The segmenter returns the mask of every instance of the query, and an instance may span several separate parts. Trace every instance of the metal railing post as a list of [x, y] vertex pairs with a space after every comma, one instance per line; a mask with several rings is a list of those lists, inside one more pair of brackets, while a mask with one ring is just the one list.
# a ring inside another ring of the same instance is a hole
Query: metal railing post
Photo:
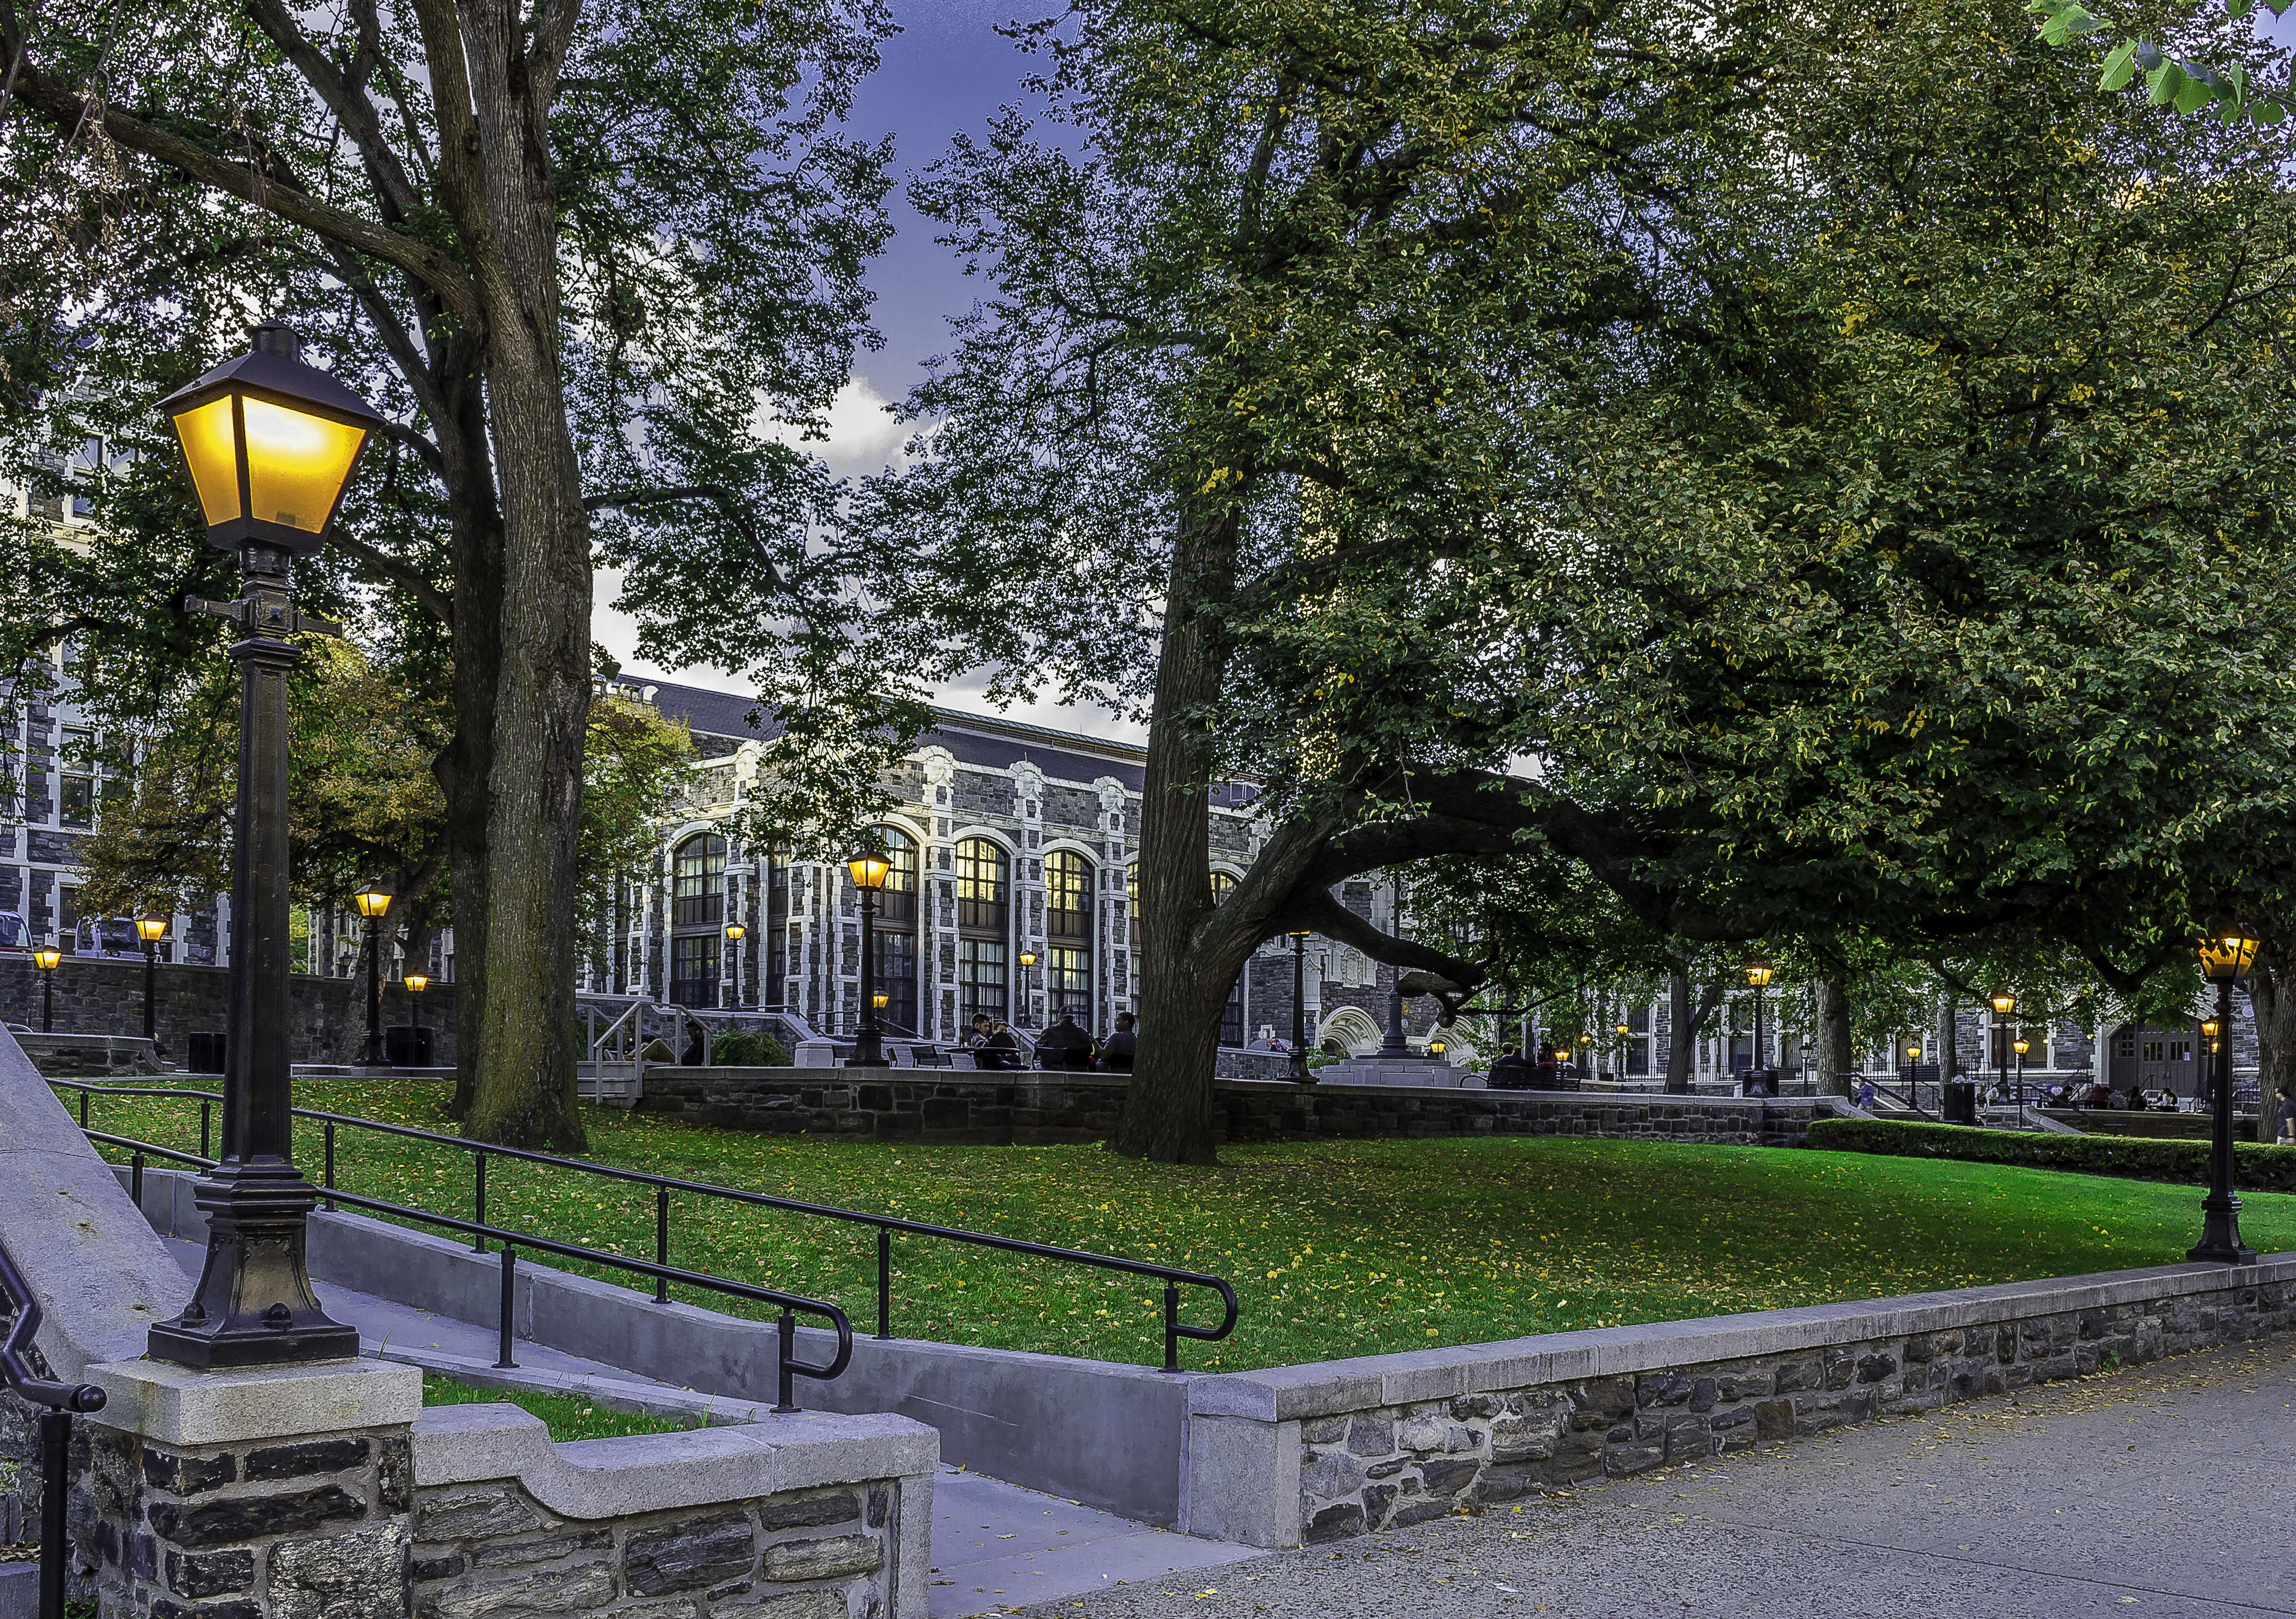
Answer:
[[82, 1085], [79, 1089], [79, 1123], [84, 1130], [87, 1126], [89, 1122], [89, 1113], [90, 1093], [89, 1088]]
[[141, 1212], [142, 1207], [144, 1183], [144, 1160], [143, 1154], [138, 1152], [131, 1154], [131, 1199]]
[[[486, 1204], [486, 1176], [488, 1155], [481, 1149], [474, 1153], [474, 1223], [483, 1227], [487, 1222]], [[487, 1242], [483, 1235], [474, 1233], [472, 1245], [473, 1253], [486, 1253]]]
[[[335, 1126], [332, 1121], [324, 1125], [324, 1153], [323, 1186], [332, 1192], [335, 1186], [335, 1159], [336, 1143]], [[331, 1196], [324, 1204], [328, 1212], [336, 1212], [338, 1204]]]
[[[667, 1267], [668, 1256], [669, 1188], [665, 1184], [657, 1187], [655, 1263]], [[655, 1297], [657, 1303], [666, 1303], [668, 1299], [668, 1278], [657, 1276]]]
[[515, 1248], [506, 1241], [500, 1251], [499, 1347], [499, 1357], [495, 1366], [499, 1369], [516, 1369], [512, 1352], [514, 1320], [514, 1296], [513, 1288]]
[[1165, 1361], [1162, 1369], [1168, 1374], [1179, 1371], [1177, 1352], [1178, 1335], [1178, 1305], [1177, 1284], [1168, 1278], [1164, 1288]]
[[795, 1364], [794, 1316], [791, 1309], [783, 1306], [778, 1326], [778, 1404], [771, 1409], [773, 1414], [791, 1414], [800, 1409], [793, 1404], [793, 1375]]
[[878, 1229], [878, 1329], [876, 1335], [879, 1340], [890, 1340], [890, 1229], [882, 1225]]
[[201, 1143], [200, 1156], [203, 1159], [210, 1159], [212, 1103], [202, 1099], [201, 1105]]
[[68, 1466], [71, 1418], [64, 1410], [47, 1409], [38, 1418], [43, 1471], [41, 1525], [39, 1547], [38, 1602], [41, 1619], [63, 1619], [68, 1557], [66, 1513], [69, 1482]]

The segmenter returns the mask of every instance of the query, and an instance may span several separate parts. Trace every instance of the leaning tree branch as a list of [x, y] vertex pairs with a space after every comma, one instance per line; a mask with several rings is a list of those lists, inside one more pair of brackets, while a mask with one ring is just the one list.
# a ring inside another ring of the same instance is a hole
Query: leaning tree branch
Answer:
[[726, 488], [715, 484], [693, 485], [611, 492], [586, 497], [583, 502], [585, 511], [621, 508], [641, 513], [652, 505], [704, 499], [716, 505], [721, 515], [736, 528], [750, 551], [752, 562], [764, 571], [775, 593], [793, 595], [767, 550], [745, 502]]
[[1456, 992], [1448, 993], [1430, 984], [1425, 990], [1445, 1007], [1444, 1023], [1454, 1022], [1461, 1007], [1485, 982], [1489, 968], [1488, 963], [1470, 963], [1428, 946], [1391, 935], [1381, 931], [1322, 890], [1300, 893], [1291, 903], [1283, 920], [1288, 930], [1306, 927], [1344, 943], [1390, 966], [1412, 968], [1455, 985]]
[[454, 608], [452, 599], [410, 564], [349, 535], [339, 522], [330, 527], [326, 543], [359, 562], [408, 593], [443, 626], [452, 628]]

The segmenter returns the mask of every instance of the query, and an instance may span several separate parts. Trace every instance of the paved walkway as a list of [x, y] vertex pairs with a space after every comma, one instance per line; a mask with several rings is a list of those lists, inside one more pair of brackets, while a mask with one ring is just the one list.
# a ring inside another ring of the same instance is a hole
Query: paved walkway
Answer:
[[2054, 1619], [2079, 1615], [2222, 1616], [2296, 1613], [2296, 1344], [2281, 1341], [2223, 1350], [1845, 1431], [1833, 1437], [1583, 1488], [1476, 1518], [1459, 1518], [1013, 1611], [1070, 1619], [1269, 1615], [1331, 1619], [1550, 1614], [1562, 1617], [1739, 1615], [1752, 1619], [1843, 1615], [1884, 1619], [1947, 1613], [1957, 1619]]
[[[1173, 1533], [952, 1467], [944, 1467], [935, 1486], [931, 1611], [935, 1619], [1000, 1612], [1015, 1604], [1096, 1593], [1118, 1582], [1150, 1581], [1259, 1555], [1250, 1549]], [[721, 1419], [767, 1416], [762, 1406], [731, 1405], [629, 1371], [520, 1340], [515, 1344], [516, 1371], [495, 1370], [499, 1344], [496, 1329], [432, 1314], [322, 1281], [317, 1289], [331, 1316], [359, 1328], [363, 1352], [414, 1364], [484, 1386], [559, 1389], [605, 1394], [619, 1407], [635, 1406], [665, 1416], [709, 1412]], [[185, 1240], [167, 1244], [189, 1275], [197, 1278], [205, 1249]], [[6, 1605], [16, 1590], [0, 1580], [0, 1619], [12, 1619]]]

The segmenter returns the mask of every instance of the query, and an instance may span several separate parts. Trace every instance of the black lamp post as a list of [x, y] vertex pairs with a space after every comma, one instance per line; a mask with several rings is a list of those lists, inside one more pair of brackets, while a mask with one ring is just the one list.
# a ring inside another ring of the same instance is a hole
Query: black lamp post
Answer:
[[241, 631], [231, 653], [242, 670], [221, 1161], [196, 1182], [195, 1204], [209, 1217], [209, 1249], [193, 1299], [177, 1317], [150, 1329], [151, 1358], [206, 1368], [355, 1358], [357, 1331], [327, 1318], [311, 1289], [305, 1262], [305, 1227], [316, 1194], [291, 1163], [287, 787], [287, 675], [300, 656], [288, 636], [336, 628], [295, 612], [288, 594], [291, 559], [320, 546], [365, 440], [383, 420], [330, 376], [302, 365], [293, 331], [274, 323], [257, 331], [256, 351], [217, 367], [166, 401], [206, 518], [209, 542], [238, 555], [244, 585], [234, 603], [186, 602], [186, 609], [233, 620]]
[[419, 996], [427, 989], [428, 975], [421, 973], [408, 973], [402, 977], [402, 983], [409, 997], [409, 1013], [412, 1028], [421, 1030], [423, 1026], [421, 1020]]
[[[2008, 1091], [2008, 1064], [2011, 1033], [2006, 1022], [2016, 1011], [2017, 1002], [2014, 993], [2004, 989], [1996, 990], [1989, 996], [1989, 1003], [1995, 1016], [1997, 1032], [1995, 1036], [2000, 1087], [2005, 1097]], [[2020, 1087], [2014, 1101], [2022, 1110], [2021, 1063], [2020, 1068]]]
[[2218, 989], [2217, 1023], [2222, 1032], [2213, 1063], [2213, 1124], [2210, 1191], [2203, 1200], [2204, 1226], [2201, 1241], [2188, 1252], [2188, 1260], [2250, 1265], [2258, 1256], [2242, 1242], [2237, 1219], [2240, 1202], [2234, 1192], [2234, 1126], [2230, 1053], [2231, 999], [2234, 984], [2243, 981], [2253, 961], [2259, 941], [2245, 927], [2224, 926], [2199, 944], [2199, 956], [2207, 976]]
[[59, 947], [50, 944], [40, 948], [33, 953], [33, 960], [40, 974], [43, 989], [43, 1033], [53, 1033], [53, 975], [60, 965], [62, 955]]
[[156, 1056], [156, 950], [168, 926], [168, 917], [154, 910], [144, 913], [136, 919], [136, 927], [144, 955], [144, 1039], [153, 1043]]
[[1013, 1020], [1017, 1026], [1026, 1028], [1029, 1026], [1029, 1014], [1031, 1007], [1032, 970], [1037, 957], [1033, 950], [1024, 949], [1019, 952], [1016, 958], [1021, 970]]
[[2021, 1114], [2025, 1104], [2022, 1082], [2022, 1075], [2024, 1057], [2029, 1048], [2029, 1041], [2021, 1036], [2010, 1043], [2016, 1058], [2016, 1074], [2015, 1093], [2017, 1105]]
[[741, 990], [741, 959], [740, 942], [745, 936], [746, 929], [741, 923], [727, 923], [724, 929], [725, 937], [734, 947], [734, 966], [732, 992], [732, 1005], [737, 1008], [742, 1005]]
[[1309, 930], [1297, 930], [1288, 933], [1293, 946], [1294, 966], [1294, 995], [1290, 1079], [1296, 1083], [1305, 1085], [1317, 1082], [1308, 1066], [1305, 1040], [1304, 1006], [1304, 950]]
[[369, 883], [353, 896], [355, 907], [365, 920], [368, 965], [367, 1030], [364, 1064], [369, 1066], [389, 1066], [380, 1021], [380, 926], [394, 897], [377, 883]]
[[846, 863], [861, 900], [861, 957], [859, 984], [862, 1014], [856, 1039], [855, 1052], [848, 1065], [881, 1067], [884, 1061], [876, 1009], [878, 1003], [874, 990], [873, 930], [877, 895], [885, 883], [891, 867], [890, 859], [882, 849], [872, 846], [850, 857]]
[[1746, 980], [1754, 991], [1754, 1015], [1752, 1055], [1750, 1076], [1764, 1068], [1763, 991], [1772, 980], [1774, 968], [1766, 958], [1757, 957], [1747, 962], [1743, 968]]

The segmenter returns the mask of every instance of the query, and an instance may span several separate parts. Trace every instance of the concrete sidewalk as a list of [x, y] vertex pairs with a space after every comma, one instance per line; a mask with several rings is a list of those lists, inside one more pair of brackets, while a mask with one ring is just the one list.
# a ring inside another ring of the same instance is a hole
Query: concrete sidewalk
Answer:
[[1578, 1618], [1706, 1615], [1779, 1619], [1826, 1614], [1890, 1619], [1940, 1612], [1962, 1619], [2034, 1619], [2132, 1614], [2194, 1618], [2296, 1613], [2295, 1524], [2287, 1496], [2296, 1444], [2296, 1344], [2272, 1339], [1841, 1431], [1834, 1436], [1587, 1486], [1511, 1508], [1250, 1561], [1016, 1611], [1070, 1619], [1142, 1619], [1229, 1615], [1312, 1619], [1546, 1614]]
[[[1094, 1594], [1122, 1582], [1143, 1582], [1259, 1556], [1253, 1549], [1171, 1533], [945, 1465], [935, 1483], [931, 1611], [935, 1619], [1004, 1611], [1009, 1606]], [[322, 1281], [316, 1288], [331, 1316], [359, 1328], [363, 1352], [414, 1364], [481, 1386], [548, 1389], [590, 1394], [618, 1409], [641, 1409], [660, 1416], [694, 1415], [718, 1420], [744, 1420], [753, 1407], [709, 1397], [521, 1339], [515, 1343], [516, 1371], [495, 1369], [499, 1344], [496, 1327], [458, 1321]], [[171, 1239], [166, 1245], [190, 1277], [197, 1278], [205, 1250], [196, 1244]], [[16, 1590], [0, 1582], [0, 1602]]]

